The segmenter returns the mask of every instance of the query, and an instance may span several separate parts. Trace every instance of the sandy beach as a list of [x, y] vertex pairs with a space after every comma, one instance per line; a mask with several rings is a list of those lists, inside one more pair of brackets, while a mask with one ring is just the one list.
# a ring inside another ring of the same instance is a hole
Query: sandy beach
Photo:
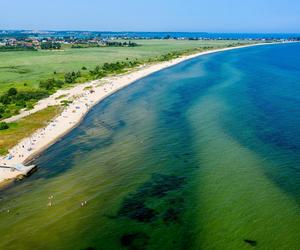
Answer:
[[[0, 166], [13, 166], [17, 164], [26, 164], [35, 157], [39, 155], [41, 152], [49, 147], [79, 124], [92, 107], [113, 93], [148, 75], [163, 69], [193, 58], [204, 55], [229, 50], [253, 46], [264, 45], [266, 44], [256, 44], [244, 46], [227, 48], [202, 52], [187, 56], [184, 56], [173, 60], [152, 65], [144, 65], [128, 73], [122, 75], [104, 78], [100, 80], [96, 80], [78, 85], [69, 89], [60, 90], [51, 96], [38, 102], [36, 106], [31, 111], [24, 111], [19, 114], [4, 121], [9, 122], [13, 122], [40, 110], [52, 105], [60, 105], [61, 100], [67, 99], [73, 101], [70, 105], [64, 108], [61, 114], [54, 119], [44, 128], [37, 131], [29, 137], [22, 140], [15, 146], [9, 150], [9, 154], [0, 158]], [[0, 168], [0, 182], [10, 179], [14, 179], [23, 174], [22, 171], [11, 171], [10, 169]], [[63, 96], [65, 98], [57, 98]]]

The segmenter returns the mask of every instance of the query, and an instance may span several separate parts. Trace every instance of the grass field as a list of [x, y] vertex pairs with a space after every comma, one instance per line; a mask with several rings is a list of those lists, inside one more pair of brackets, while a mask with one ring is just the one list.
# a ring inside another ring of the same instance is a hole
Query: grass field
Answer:
[[61, 107], [57, 106], [51, 106], [43, 110], [30, 115], [18, 121], [19, 122], [9, 123], [9, 128], [5, 130], [0, 130], [0, 155], [7, 154], [8, 150], [17, 144], [21, 140], [29, 136], [33, 133], [38, 129], [43, 127], [53, 118], [60, 113]]
[[[244, 41], [203, 41], [171, 40], [137, 40], [136, 42], [142, 46], [135, 47], [105, 47], [95, 48], [73, 49], [67, 47], [60, 51], [27, 51], [5, 52], [0, 52], [0, 94], [6, 91], [11, 87], [16, 87], [19, 89], [30, 89], [38, 87], [39, 80], [54, 77], [62, 76], [63, 73], [75, 70], [80, 70], [84, 65], [88, 70], [107, 62], [114, 62], [129, 59], [146, 59], [151, 58], [165, 54], [169, 52], [190, 50], [198, 48], [211, 47], [218, 48], [227, 46], [236, 43], [247, 43]], [[53, 71], [57, 72], [56, 76]]]

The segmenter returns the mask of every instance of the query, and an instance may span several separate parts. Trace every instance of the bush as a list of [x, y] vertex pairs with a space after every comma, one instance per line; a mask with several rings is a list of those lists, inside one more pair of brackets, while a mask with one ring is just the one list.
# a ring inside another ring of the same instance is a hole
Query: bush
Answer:
[[11, 100], [11, 98], [7, 95], [9, 94], [2, 94], [4, 95], [0, 96], [0, 102], [5, 105], [10, 104]]
[[5, 122], [0, 122], [0, 130], [4, 130], [9, 128], [8, 124]]
[[49, 96], [48, 92], [40, 90], [35, 90], [37, 91], [25, 91], [18, 93], [16, 97], [15, 96], [15, 101], [22, 100], [27, 101], [31, 100], [35, 100], [37, 101], [44, 98]]
[[5, 107], [4, 106], [0, 106], [0, 114], [3, 114], [5, 111]]
[[10, 88], [8, 91], [8, 95], [10, 96], [14, 96], [18, 93], [16, 88]]
[[21, 108], [27, 107], [26, 106], [26, 102], [25, 101], [21, 99], [22, 100], [17, 100], [15, 104], [17, 104], [15, 105]]
[[40, 80], [39, 87], [47, 90], [51, 90], [55, 88], [61, 88], [63, 86], [64, 82], [60, 80], [58, 80], [51, 78], [53, 79], [49, 79], [41, 81]]
[[76, 79], [79, 77], [81, 77], [81, 72], [79, 71], [75, 72], [73, 71], [71, 72], [65, 73], [65, 77], [64, 75], [65, 81], [67, 83], [75, 83]]
[[27, 102], [26, 105], [27, 110], [33, 109], [34, 105], [32, 102]]

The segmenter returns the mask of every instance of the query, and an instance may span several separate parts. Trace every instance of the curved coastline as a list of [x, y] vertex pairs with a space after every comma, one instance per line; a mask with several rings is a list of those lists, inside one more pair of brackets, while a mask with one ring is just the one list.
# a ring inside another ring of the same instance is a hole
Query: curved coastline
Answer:
[[[7, 165], [26, 164], [35, 158], [48, 148], [59, 140], [80, 124], [89, 111], [97, 104], [99, 103], [107, 97], [139, 80], [156, 72], [178, 64], [185, 61], [204, 55], [231, 50], [249, 47], [264, 45], [279, 44], [277, 43], [258, 43], [260, 44], [255, 44], [219, 49], [197, 53], [188, 56], [184, 56], [173, 60], [152, 65], [145, 66], [123, 75], [105, 78], [105, 79], [80, 84], [69, 90], [68, 91], [78, 95], [78, 97], [73, 103], [63, 110], [63, 112], [52, 121], [44, 128], [37, 131], [29, 137], [24, 139], [11, 149], [9, 151], [9, 155], [0, 158], [0, 165]], [[57, 96], [61, 94], [61, 91], [45, 99], [33, 109], [35, 110], [26, 113], [22, 113], [17, 119], [14, 117], [10, 120], [13, 121], [19, 119], [29, 114], [40, 110], [50, 105], [56, 104], [54, 100], [57, 100]], [[24, 174], [22, 171], [2, 171], [0, 168], [0, 183], [7, 183], [7, 180], [13, 180]], [[92, 87], [92, 91], [86, 88], [88, 87]], [[104, 80], [104, 84], [100, 83]]]

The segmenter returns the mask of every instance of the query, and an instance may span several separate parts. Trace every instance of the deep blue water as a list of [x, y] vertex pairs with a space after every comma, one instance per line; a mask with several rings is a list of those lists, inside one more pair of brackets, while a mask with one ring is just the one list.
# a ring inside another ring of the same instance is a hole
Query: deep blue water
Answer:
[[284, 39], [300, 37], [300, 34], [296, 33], [218, 33], [198, 32], [100, 32], [102, 36], [106, 37], [106, 36], [110, 37], [115, 36], [134, 37], [153, 38], [164, 38], [168, 36], [175, 38], [191, 38], [214, 39]]

